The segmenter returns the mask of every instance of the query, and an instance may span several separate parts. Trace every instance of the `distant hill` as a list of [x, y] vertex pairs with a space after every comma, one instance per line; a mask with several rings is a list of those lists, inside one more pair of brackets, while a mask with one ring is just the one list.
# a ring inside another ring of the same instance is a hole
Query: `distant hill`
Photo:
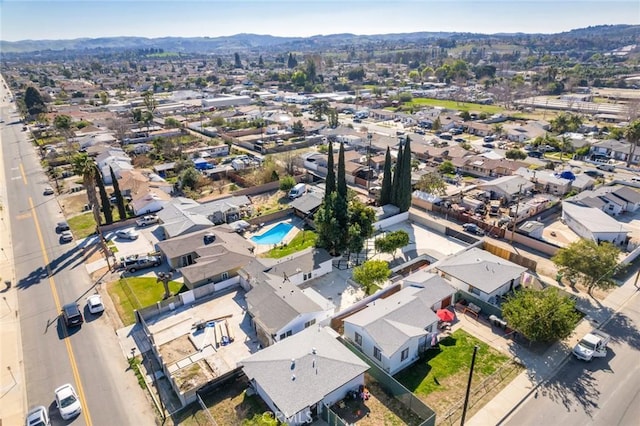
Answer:
[[5, 54], [13, 54], [54, 51], [81, 52], [148, 49], [162, 49], [166, 52], [224, 54], [255, 50], [285, 50], [296, 51], [325, 50], [338, 47], [398, 43], [426, 44], [432, 40], [447, 39], [460, 41], [490, 39], [491, 38], [521, 40], [531, 37], [537, 40], [577, 40], [582, 39], [601, 40], [609, 46], [618, 40], [627, 43], [635, 41], [640, 42], [640, 25], [604, 25], [578, 29], [558, 34], [495, 34], [491, 35], [454, 32], [425, 32], [371, 35], [338, 34], [307, 37], [278, 37], [267, 35], [243, 34], [221, 37], [192, 37], [188, 38], [174, 37], [155, 38], [133, 37], [85, 38], [69, 40], [44, 40], [0, 41], [0, 53]]

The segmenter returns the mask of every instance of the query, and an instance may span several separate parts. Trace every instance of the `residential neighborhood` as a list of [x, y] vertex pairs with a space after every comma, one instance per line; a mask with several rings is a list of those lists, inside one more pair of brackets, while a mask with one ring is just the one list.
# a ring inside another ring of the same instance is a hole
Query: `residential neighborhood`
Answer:
[[[0, 424], [60, 424], [70, 418], [85, 424], [278, 424], [359, 425], [521, 424], [556, 423], [575, 412], [575, 424], [629, 424], [638, 352], [638, 287], [640, 244], [640, 75], [640, 26], [613, 25], [538, 36], [458, 34], [395, 39], [388, 34], [359, 40], [346, 33], [325, 39], [258, 36], [250, 44], [244, 35], [198, 40], [170, 36], [152, 47], [130, 48], [125, 37], [108, 45], [51, 48], [47, 41], [2, 41], [0, 202], [3, 297], [3, 399]], [[615, 406], [603, 395], [618, 385], [628, 394]], [[594, 355], [588, 352], [588, 335], [601, 337]]]

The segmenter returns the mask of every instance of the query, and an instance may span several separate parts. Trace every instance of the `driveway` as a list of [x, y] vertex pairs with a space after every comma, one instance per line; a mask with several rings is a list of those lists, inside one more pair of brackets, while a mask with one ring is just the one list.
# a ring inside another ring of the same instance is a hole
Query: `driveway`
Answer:
[[[141, 228], [134, 226], [130, 226], [119, 228], [105, 233], [105, 238], [115, 244], [117, 251], [114, 256], [119, 259], [119, 258], [134, 254], [146, 254], [155, 251], [155, 246], [158, 241], [153, 232], [158, 226], [157, 225]], [[117, 237], [115, 233], [119, 230], [127, 230], [130, 229], [134, 230], [140, 235], [136, 240], [130, 240]]]

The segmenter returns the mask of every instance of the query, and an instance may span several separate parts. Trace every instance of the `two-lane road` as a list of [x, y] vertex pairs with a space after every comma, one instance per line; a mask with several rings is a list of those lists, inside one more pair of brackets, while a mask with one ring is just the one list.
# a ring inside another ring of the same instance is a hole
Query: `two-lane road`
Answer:
[[[43, 190], [48, 181], [42, 170], [36, 150], [28, 140], [13, 106], [4, 105], [1, 112], [5, 121], [1, 126], [2, 181], [7, 186], [6, 197], [2, 205], [8, 209], [12, 233], [13, 249], [12, 257], [15, 269], [28, 406], [43, 405], [48, 406], [54, 424], [62, 424], [53, 400], [53, 389], [65, 383], [73, 384], [81, 398], [83, 413], [72, 423], [91, 425], [155, 425], [153, 411], [123, 356], [107, 314], [99, 317], [92, 316], [85, 308], [85, 298], [96, 290], [84, 266], [84, 255], [75, 243], [61, 244], [55, 229], [56, 222], [64, 219], [55, 196], [43, 196]], [[80, 329], [67, 331], [58, 317], [62, 304], [78, 301], [87, 319]]]
[[638, 425], [640, 420], [640, 294], [636, 293], [603, 329], [614, 338], [606, 358], [595, 359], [588, 364], [572, 357], [559, 371], [554, 377], [540, 387], [536, 395], [531, 396], [509, 419], [505, 424], [514, 426], [533, 425], [561, 425], [565, 426], [606, 425]]

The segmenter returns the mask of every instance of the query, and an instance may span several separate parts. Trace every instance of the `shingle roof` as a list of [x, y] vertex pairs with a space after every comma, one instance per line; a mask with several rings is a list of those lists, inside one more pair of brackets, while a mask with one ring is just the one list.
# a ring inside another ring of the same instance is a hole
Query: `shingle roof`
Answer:
[[317, 268], [323, 263], [332, 259], [331, 255], [324, 249], [319, 249], [309, 248], [290, 257], [285, 258], [279, 262], [273, 264], [267, 269], [264, 272], [280, 277], [282, 277], [284, 272], [288, 276], [292, 276], [301, 271], [309, 272]]
[[[158, 242], [159, 249], [164, 253], [167, 258], [174, 258], [187, 253], [195, 252], [202, 248], [209, 246], [223, 245], [228, 251], [232, 251], [241, 254], [249, 253], [249, 248], [254, 247], [251, 243], [236, 233], [227, 225], [222, 225], [218, 226], [211, 226], [206, 229]], [[208, 245], [204, 243], [204, 235], [208, 234], [215, 235], [215, 241]]]
[[[428, 334], [425, 328], [439, 320], [431, 308], [438, 300], [434, 300], [428, 288], [412, 287], [407, 287], [385, 299], [379, 299], [371, 303], [364, 309], [348, 317], [344, 321], [361, 327], [366, 331], [385, 354], [391, 356], [404, 346], [409, 338]], [[451, 288], [449, 294], [455, 293], [455, 289]]]
[[581, 224], [592, 233], [605, 233], [609, 232], [616, 233], [627, 233], [628, 231], [623, 223], [619, 222], [598, 208], [584, 206], [568, 201], [564, 201], [562, 204], [563, 214], [568, 215]]
[[528, 269], [523, 267], [483, 250], [474, 247], [463, 252], [455, 254], [437, 263], [435, 268], [489, 294], [512, 279], [517, 279]]
[[244, 371], [249, 379], [254, 379], [279, 409], [289, 417], [310, 406], [315, 404], [332, 392], [365, 372], [369, 369], [368, 365], [338, 341], [336, 332], [328, 328], [311, 327], [264, 349], [245, 359], [241, 362]]

